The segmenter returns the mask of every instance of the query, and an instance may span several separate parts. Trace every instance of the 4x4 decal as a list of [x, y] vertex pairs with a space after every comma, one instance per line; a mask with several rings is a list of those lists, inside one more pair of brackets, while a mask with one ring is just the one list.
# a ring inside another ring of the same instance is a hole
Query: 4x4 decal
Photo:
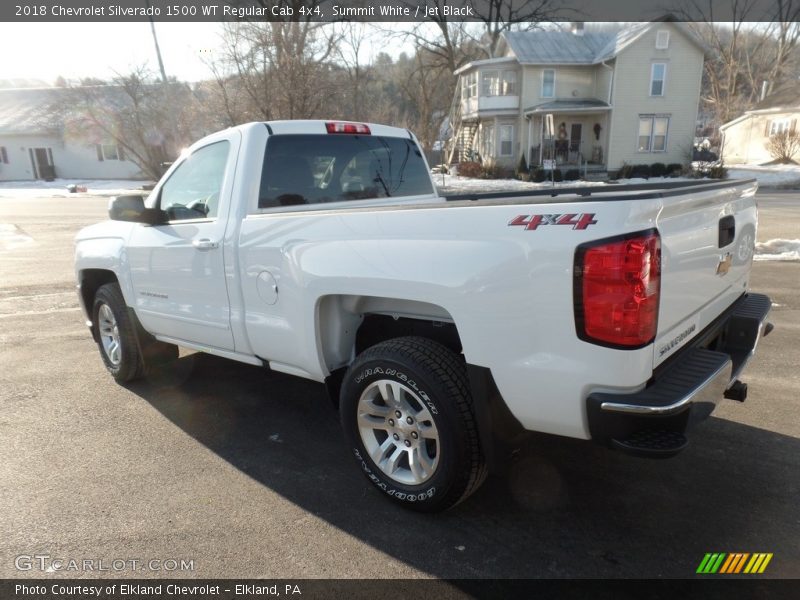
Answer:
[[542, 225], [571, 225], [573, 230], [585, 230], [589, 226], [597, 223], [594, 213], [584, 213], [580, 214], [555, 214], [533, 215], [519, 215], [511, 220], [507, 226], [521, 226], [528, 230], [535, 230]]

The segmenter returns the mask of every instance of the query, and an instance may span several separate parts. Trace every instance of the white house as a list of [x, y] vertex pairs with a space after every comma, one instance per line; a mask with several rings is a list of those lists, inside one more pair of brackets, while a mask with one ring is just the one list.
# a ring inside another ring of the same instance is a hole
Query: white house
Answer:
[[[459, 81], [450, 119], [453, 131], [449, 158], [451, 162], [479, 157], [481, 162], [514, 168], [524, 155], [529, 166], [551, 157], [561, 166], [586, 166], [597, 171], [616, 170], [626, 164], [687, 163], [690, 159], [698, 109], [705, 47], [683, 24], [667, 18], [654, 22], [637, 24], [615, 33], [588, 32], [577, 22], [570, 31], [542, 30], [504, 33], [498, 58], [470, 62], [456, 71]], [[547, 115], [553, 115], [553, 140], [546, 135]]]
[[[747, 111], [741, 116], [721, 126], [722, 140], [722, 157], [725, 162], [732, 164], [759, 164], [773, 161], [776, 157], [772, 156], [767, 148], [767, 144], [772, 136], [797, 131], [797, 123], [800, 116], [800, 82], [795, 81], [780, 88], [756, 104], [752, 110]], [[794, 155], [795, 160], [800, 159], [800, 151]]]
[[60, 101], [65, 101], [68, 96], [63, 88], [28, 88], [24, 89], [0, 89], [0, 181], [64, 178], [73, 179], [133, 179], [141, 177], [141, 171], [137, 165], [126, 159], [122, 150], [111, 140], [99, 135], [71, 135], [53, 115], [52, 107]]

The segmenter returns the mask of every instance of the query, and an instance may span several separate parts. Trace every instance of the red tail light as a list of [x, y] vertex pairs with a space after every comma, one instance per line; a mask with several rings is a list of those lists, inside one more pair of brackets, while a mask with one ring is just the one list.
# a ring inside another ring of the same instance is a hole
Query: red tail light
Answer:
[[586, 341], [612, 347], [628, 349], [643, 347], [652, 342], [656, 336], [660, 293], [660, 260], [661, 248], [660, 237], [656, 229], [585, 244], [576, 250], [574, 292], [576, 325], [578, 337]]
[[370, 135], [371, 133], [370, 128], [366, 124], [343, 122], [325, 122], [326, 128], [328, 134], [340, 133], [345, 134], [359, 134]]

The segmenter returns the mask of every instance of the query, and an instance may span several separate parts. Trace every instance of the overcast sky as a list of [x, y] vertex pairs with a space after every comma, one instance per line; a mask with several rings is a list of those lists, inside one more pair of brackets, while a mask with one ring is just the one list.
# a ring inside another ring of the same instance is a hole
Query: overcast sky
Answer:
[[[52, 84], [59, 75], [69, 79], [85, 77], [109, 78], [115, 72], [124, 73], [133, 67], [146, 63], [156, 72], [158, 67], [149, 23], [116, 22], [112, 23], [0, 23], [0, 79], [20, 78], [39, 79]], [[219, 47], [220, 23], [155, 23], [167, 75], [190, 81], [196, 81], [211, 76], [204, 63]], [[395, 56], [412, 48], [397, 41], [387, 44], [385, 36], [371, 48], [370, 53], [385, 51]]]

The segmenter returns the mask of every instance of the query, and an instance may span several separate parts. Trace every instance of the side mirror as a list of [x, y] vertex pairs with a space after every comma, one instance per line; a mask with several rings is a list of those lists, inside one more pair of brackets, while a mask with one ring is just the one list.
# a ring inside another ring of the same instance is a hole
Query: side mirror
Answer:
[[112, 198], [109, 204], [109, 216], [111, 220], [142, 223], [153, 225], [166, 222], [166, 217], [162, 210], [144, 207], [144, 197], [137, 195], [126, 195]]

